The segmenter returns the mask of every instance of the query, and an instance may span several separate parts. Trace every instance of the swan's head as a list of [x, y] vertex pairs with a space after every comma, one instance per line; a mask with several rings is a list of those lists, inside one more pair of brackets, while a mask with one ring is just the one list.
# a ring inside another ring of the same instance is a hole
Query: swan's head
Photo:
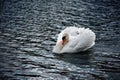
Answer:
[[57, 53], [61, 53], [61, 52], [64, 47], [68, 42], [69, 41], [69, 37], [68, 33], [64, 32], [61, 36], [59, 43], [58, 41], [53, 50], [53, 52]]
[[63, 33], [62, 38], [62, 45], [63, 45], [67, 44], [69, 40], [69, 36], [68, 33], [64, 32], [66, 33]]

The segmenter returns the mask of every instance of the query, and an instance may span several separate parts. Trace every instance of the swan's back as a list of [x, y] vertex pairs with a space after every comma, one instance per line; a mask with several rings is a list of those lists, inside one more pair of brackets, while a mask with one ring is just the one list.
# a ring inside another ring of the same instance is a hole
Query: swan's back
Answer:
[[88, 28], [87, 29], [83, 28], [79, 28], [79, 34], [78, 39], [78, 43], [75, 48], [75, 49], [79, 49], [81, 51], [87, 50], [87, 49], [92, 47], [95, 43], [95, 33]]

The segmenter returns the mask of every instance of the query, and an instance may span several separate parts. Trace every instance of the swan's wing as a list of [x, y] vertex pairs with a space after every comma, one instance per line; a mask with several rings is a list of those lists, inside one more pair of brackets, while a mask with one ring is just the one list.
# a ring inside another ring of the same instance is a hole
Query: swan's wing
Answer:
[[65, 29], [64, 32], [66, 32], [71, 36], [77, 36], [78, 32], [78, 29], [80, 28], [74, 27], [69, 27]]
[[83, 51], [91, 47], [95, 44], [95, 33], [91, 31], [91, 30], [87, 28], [88, 29], [83, 28], [79, 28], [78, 33], [79, 31], [79, 34], [75, 36], [70, 36], [70, 38], [69, 43], [65, 46], [64, 51], [66, 50], [67, 52], [67, 50], [73, 52]]
[[69, 45], [71, 48], [75, 48], [75, 47], [78, 43], [78, 37], [77, 39], [78, 36], [79, 35], [75, 36], [71, 36], [69, 41]]
[[77, 38], [78, 43], [75, 47], [76, 51], [77, 50], [83, 51], [91, 47], [95, 44], [95, 33], [93, 32], [89, 29], [80, 29], [80, 31], [79, 29], [80, 33], [78, 37]]

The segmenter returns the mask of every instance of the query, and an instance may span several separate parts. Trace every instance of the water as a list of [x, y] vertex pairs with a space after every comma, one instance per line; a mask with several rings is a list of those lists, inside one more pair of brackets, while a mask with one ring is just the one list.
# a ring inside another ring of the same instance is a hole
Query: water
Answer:
[[[2, 0], [0, 3], [0, 60], [0, 79], [3, 80], [119, 80], [120, 72], [120, 29], [120, 1], [118, 0], [24, 0]], [[74, 54], [63, 54], [61, 55], [52, 53], [52, 49], [55, 44], [58, 33], [67, 26], [71, 26], [84, 27], [92, 29], [95, 33], [97, 37], [95, 46], [91, 49], [85, 52], [81, 52]]]

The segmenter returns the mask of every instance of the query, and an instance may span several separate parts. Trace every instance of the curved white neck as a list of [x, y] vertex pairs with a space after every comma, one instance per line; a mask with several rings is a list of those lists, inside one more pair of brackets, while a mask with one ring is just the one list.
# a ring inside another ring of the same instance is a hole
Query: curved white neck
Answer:
[[63, 46], [61, 42], [60, 42], [56, 44], [53, 50], [53, 52], [58, 53], [60, 53], [62, 49], [64, 46], [64, 44]]

